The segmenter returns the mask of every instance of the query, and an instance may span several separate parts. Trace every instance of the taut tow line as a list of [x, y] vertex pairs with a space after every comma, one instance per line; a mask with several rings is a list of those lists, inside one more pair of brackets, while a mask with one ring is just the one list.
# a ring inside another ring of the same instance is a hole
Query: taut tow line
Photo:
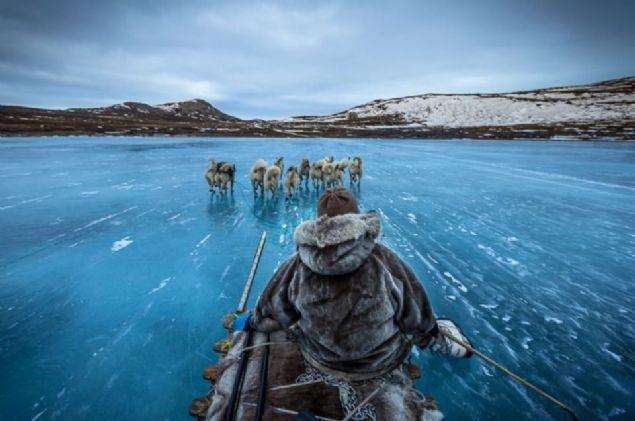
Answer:
[[443, 330], [440, 330], [441, 334], [474, 354], [504, 373], [540, 395], [554, 403], [569, 413], [569, 414], [573, 420], [578, 421], [579, 419], [573, 409], [553, 396], [516, 374], [511, 371], [499, 363], [471, 346], [465, 342], [455, 337], [451, 334]]

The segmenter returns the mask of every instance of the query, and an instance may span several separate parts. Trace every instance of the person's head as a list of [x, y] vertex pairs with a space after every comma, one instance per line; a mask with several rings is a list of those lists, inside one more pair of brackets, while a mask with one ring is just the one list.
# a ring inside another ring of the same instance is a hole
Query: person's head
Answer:
[[327, 190], [319, 197], [317, 204], [317, 216], [321, 217], [325, 215], [329, 217], [351, 213], [359, 213], [359, 210], [355, 196], [351, 191], [343, 187], [338, 186]]

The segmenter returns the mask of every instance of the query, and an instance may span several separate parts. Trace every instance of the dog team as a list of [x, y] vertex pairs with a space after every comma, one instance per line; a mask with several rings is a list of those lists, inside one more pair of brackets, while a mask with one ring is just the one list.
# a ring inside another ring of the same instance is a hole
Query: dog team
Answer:
[[[345, 171], [348, 167], [350, 185], [360, 186], [363, 169], [362, 158], [358, 156], [344, 158], [336, 162], [333, 156], [328, 156], [312, 163], [306, 158], [302, 160], [299, 166], [290, 166], [285, 173], [284, 168], [284, 157], [277, 157], [271, 166], [264, 159], [258, 159], [253, 165], [250, 174], [250, 179], [255, 197], [259, 192], [264, 196], [277, 197], [279, 191], [282, 187], [286, 198], [294, 197], [303, 185], [307, 189], [310, 182], [315, 190], [331, 188], [337, 185], [343, 185], [345, 177]], [[228, 184], [233, 194], [236, 169], [235, 164], [228, 162], [218, 162], [213, 158], [209, 158], [210, 164], [205, 172], [205, 178], [209, 186], [210, 192], [214, 193], [217, 188], [219, 192], [226, 193]]]

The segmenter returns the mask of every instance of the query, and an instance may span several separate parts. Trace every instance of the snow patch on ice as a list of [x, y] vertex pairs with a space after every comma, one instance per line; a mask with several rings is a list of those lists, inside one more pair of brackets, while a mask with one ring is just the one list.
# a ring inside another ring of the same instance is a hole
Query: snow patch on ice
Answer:
[[468, 290], [462, 282], [457, 279], [450, 273], [446, 271], [442, 274], [445, 276], [453, 283], [456, 285], [459, 290], [465, 293], [469, 291]]
[[204, 245], [211, 237], [211, 233], [209, 234], [208, 234], [202, 239], [197, 243], [194, 249], [190, 254], [192, 256], [196, 255], [198, 253], [198, 249]]
[[547, 322], [552, 322], [559, 325], [564, 323], [563, 322], [563, 321], [557, 318], [549, 316], [545, 316], [544, 319]]
[[494, 375], [488, 368], [482, 365], [481, 368], [482, 373], [489, 377], [493, 377]]
[[87, 197], [99, 194], [99, 191], [85, 191], [80, 193], [80, 196], [85, 197]]
[[524, 337], [521, 343], [521, 347], [522, 345], [523, 349], [528, 350], [529, 348], [529, 343], [533, 341], [533, 338], [529, 337]]
[[94, 220], [83, 226], [74, 230], [74, 232], [78, 232], [91, 227], [102, 222], [106, 221], [129, 212], [129, 211], [137, 208], [137, 206], [133, 206], [133, 207], [128, 208], [118, 213], [110, 214], [104, 217]]
[[164, 288], [166, 286], [167, 286], [170, 281], [171, 279], [172, 281], [172, 277], [168, 277], [160, 281], [159, 285], [151, 290], [148, 294], [148, 295], [153, 294]]
[[418, 202], [418, 198], [407, 192], [402, 192], [402, 196], [400, 196], [401, 200], [405, 201], [414, 202]]
[[111, 249], [112, 252], [117, 252], [127, 247], [134, 242], [132, 241], [128, 235], [120, 240], [113, 242]]
[[602, 351], [610, 355], [614, 360], [618, 362], [622, 362], [622, 356], [613, 352], [608, 349], [609, 345], [609, 343], [604, 343], [602, 347], [601, 348]]
[[45, 409], [43, 410], [34, 416], [31, 420], [31, 421], [35, 421], [41, 417], [47, 410], [48, 409]]

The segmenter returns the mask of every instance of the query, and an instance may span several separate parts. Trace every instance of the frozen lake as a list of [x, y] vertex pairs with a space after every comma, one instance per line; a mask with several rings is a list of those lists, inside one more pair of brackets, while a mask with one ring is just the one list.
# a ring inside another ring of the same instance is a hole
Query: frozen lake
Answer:
[[[254, 160], [284, 155], [286, 167], [306, 156], [313, 160], [330, 153], [338, 157], [359, 153], [365, 160], [365, 173], [359, 198], [363, 210], [377, 209], [383, 214], [384, 242], [395, 249], [418, 273], [438, 314], [456, 319], [477, 347], [573, 406], [582, 419], [635, 418], [635, 338], [633, 285], [635, 276], [635, 143], [614, 143], [339, 140], [270, 140], [139, 138], [0, 138], [0, 419], [186, 419], [189, 400], [208, 391], [200, 371], [217, 360], [212, 351], [213, 342], [225, 335], [219, 319], [236, 307], [261, 230], [270, 233], [251, 299], [252, 304], [278, 264], [294, 251], [292, 236], [295, 225], [314, 216], [315, 191], [303, 192], [297, 200], [263, 203], [252, 196], [247, 174]], [[567, 419], [564, 413], [475, 358], [468, 361], [449, 360], [423, 352], [418, 359], [424, 374], [418, 388], [437, 397], [448, 419]], [[210, 199], [203, 176], [209, 155], [238, 164], [237, 188], [233, 197]]]

